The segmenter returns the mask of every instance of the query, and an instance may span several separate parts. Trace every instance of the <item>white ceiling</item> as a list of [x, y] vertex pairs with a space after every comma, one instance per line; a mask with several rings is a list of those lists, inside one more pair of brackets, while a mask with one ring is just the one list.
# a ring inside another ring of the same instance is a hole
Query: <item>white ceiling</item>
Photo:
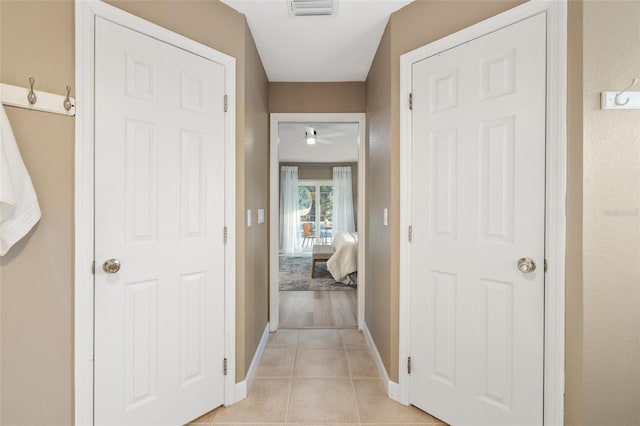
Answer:
[[337, 0], [337, 16], [303, 17], [289, 17], [287, 0], [221, 0], [226, 4], [246, 15], [248, 23], [270, 82], [280, 82], [365, 81], [371, 64], [390, 14], [414, 0]]
[[[358, 162], [358, 149], [359, 127], [358, 123], [279, 123], [279, 162], [310, 162], [319, 163]], [[305, 129], [309, 126], [313, 127], [317, 132], [318, 143], [311, 145], [305, 144]]]

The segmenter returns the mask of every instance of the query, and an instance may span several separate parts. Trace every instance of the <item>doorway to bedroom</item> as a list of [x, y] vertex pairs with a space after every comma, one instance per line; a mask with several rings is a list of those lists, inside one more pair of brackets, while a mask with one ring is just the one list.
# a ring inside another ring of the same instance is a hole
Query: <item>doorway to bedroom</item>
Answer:
[[272, 331], [282, 328], [357, 328], [361, 322], [364, 284], [362, 250], [362, 237], [357, 230], [364, 227], [364, 171], [361, 141], [364, 137], [364, 114], [271, 114], [271, 180], [270, 185], [271, 213], [270, 286], [270, 326]]

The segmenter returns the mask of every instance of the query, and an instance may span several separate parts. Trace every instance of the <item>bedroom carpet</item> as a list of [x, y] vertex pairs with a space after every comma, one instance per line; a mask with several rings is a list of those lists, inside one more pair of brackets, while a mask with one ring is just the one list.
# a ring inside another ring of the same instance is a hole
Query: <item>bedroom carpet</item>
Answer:
[[311, 254], [300, 256], [279, 256], [279, 276], [280, 280], [279, 287], [280, 291], [309, 291], [326, 290], [330, 291], [335, 290], [355, 290], [357, 286], [353, 286], [341, 283], [335, 281], [327, 269], [325, 262], [320, 262], [316, 264], [315, 278], [311, 278], [311, 269], [312, 261]]

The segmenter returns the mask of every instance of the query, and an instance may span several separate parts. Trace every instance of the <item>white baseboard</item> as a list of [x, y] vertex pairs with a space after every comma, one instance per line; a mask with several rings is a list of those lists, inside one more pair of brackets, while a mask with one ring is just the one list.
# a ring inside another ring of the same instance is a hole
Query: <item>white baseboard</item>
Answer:
[[365, 322], [362, 329], [367, 345], [376, 365], [380, 378], [387, 393], [390, 398], [400, 403], [400, 391], [399, 384], [390, 380], [388, 374], [380, 356], [379, 352]]
[[253, 358], [246, 376], [247, 388], [247, 394], [250, 390], [257, 371], [260, 362], [265, 348], [269, 337], [270, 329], [270, 325], [271, 324], [267, 323], [264, 330], [259, 344], [257, 348]]
[[400, 388], [399, 383], [393, 382], [394, 381], [389, 381], [388, 394], [389, 397], [397, 402], [401, 403], [401, 404], [408, 405], [403, 402], [402, 402], [400, 396]]
[[238, 402], [239, 402], [247, 397], [247, 384], [246, 380], [244, 380], [236, 384], [235, 389], [235, 400], [234, 404]]
[[244, 380], [236, 384], [236, 403], [246, 398], [253, 382], [261, 359], [269, 337], [270, 329], [269, 323], [267, 323], [260, 341], [253, 358], [248, 371]]

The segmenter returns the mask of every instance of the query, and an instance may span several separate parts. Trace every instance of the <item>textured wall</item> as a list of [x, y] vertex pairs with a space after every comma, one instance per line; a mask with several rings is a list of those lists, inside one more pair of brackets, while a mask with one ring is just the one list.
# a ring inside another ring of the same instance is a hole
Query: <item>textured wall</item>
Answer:
[[584, 224], [583, 232], [584, 272], [583, 296], [584, 300], [584, 425], [640, 425], [640, 110], [612, 111], [600, 110], [600, 91], [623, 89], [630, 84], [633, 77], [640, 77], [640, 1], [585, 1], [583, 10], [584, 116]]
[[367, 90], [366, 105], [367, 122], [366, 151], [366, 193], [365, 202], [367, 235], [365, 251], [366, 267], [365, 321], [388, 373], [397, 381], [397, 367], [395, 373], [390, 364], [393, 348], [390, 342], [391, 335], [399, 330], [391, 331], [391, 271], [390, 267], [391, 257], [391, 227], [383, 225], [383, 208], [389, 208], [389, 219], [392, 224], [398, 212], [391, 208], [391, 64], [391, 27], [387, 25], [368, 75], [366, 86]]
[[[268, 81], [253, 38], [248, 28], [245, 26], [245, 60], [246, 64], [245, 81], [245, 127], [244, 131], [245, 193], [244, 209], [252, 209], [253, 226], [245, 230], [245, 305], [242, 311], [246, 320], [244, 367], [243, 375], [236, 380], [241, 379], [248, 370], [268, 321], [268, 297], [269, 289], [268, 256], [269, 252], [268, 235], [269, 212], [268, 214], [269, 146]], [[257, 212], [259, 208], [265, 209], [265, 222], [258, 225]], [[238, 226], [245, 226], [246, 219], [238, 222]]]
[[[41, 222], [4, 257], [0, 258], [0, 343], [1, 353], [0, 376], [0, 425], [70, 425], [73, 418], [73, 340], [73, 176], [74, 118], [5, 106], [21, 152], [37, 193], [42, 212]], [[0, 80], [4, 83], [26, 86], [31, 75], [36, 79], [36, 89], [64, 94], [66, 84], [74, 87], [73, 3], [69, 1], [43, 2], [4, 1], [0, 2]]]

